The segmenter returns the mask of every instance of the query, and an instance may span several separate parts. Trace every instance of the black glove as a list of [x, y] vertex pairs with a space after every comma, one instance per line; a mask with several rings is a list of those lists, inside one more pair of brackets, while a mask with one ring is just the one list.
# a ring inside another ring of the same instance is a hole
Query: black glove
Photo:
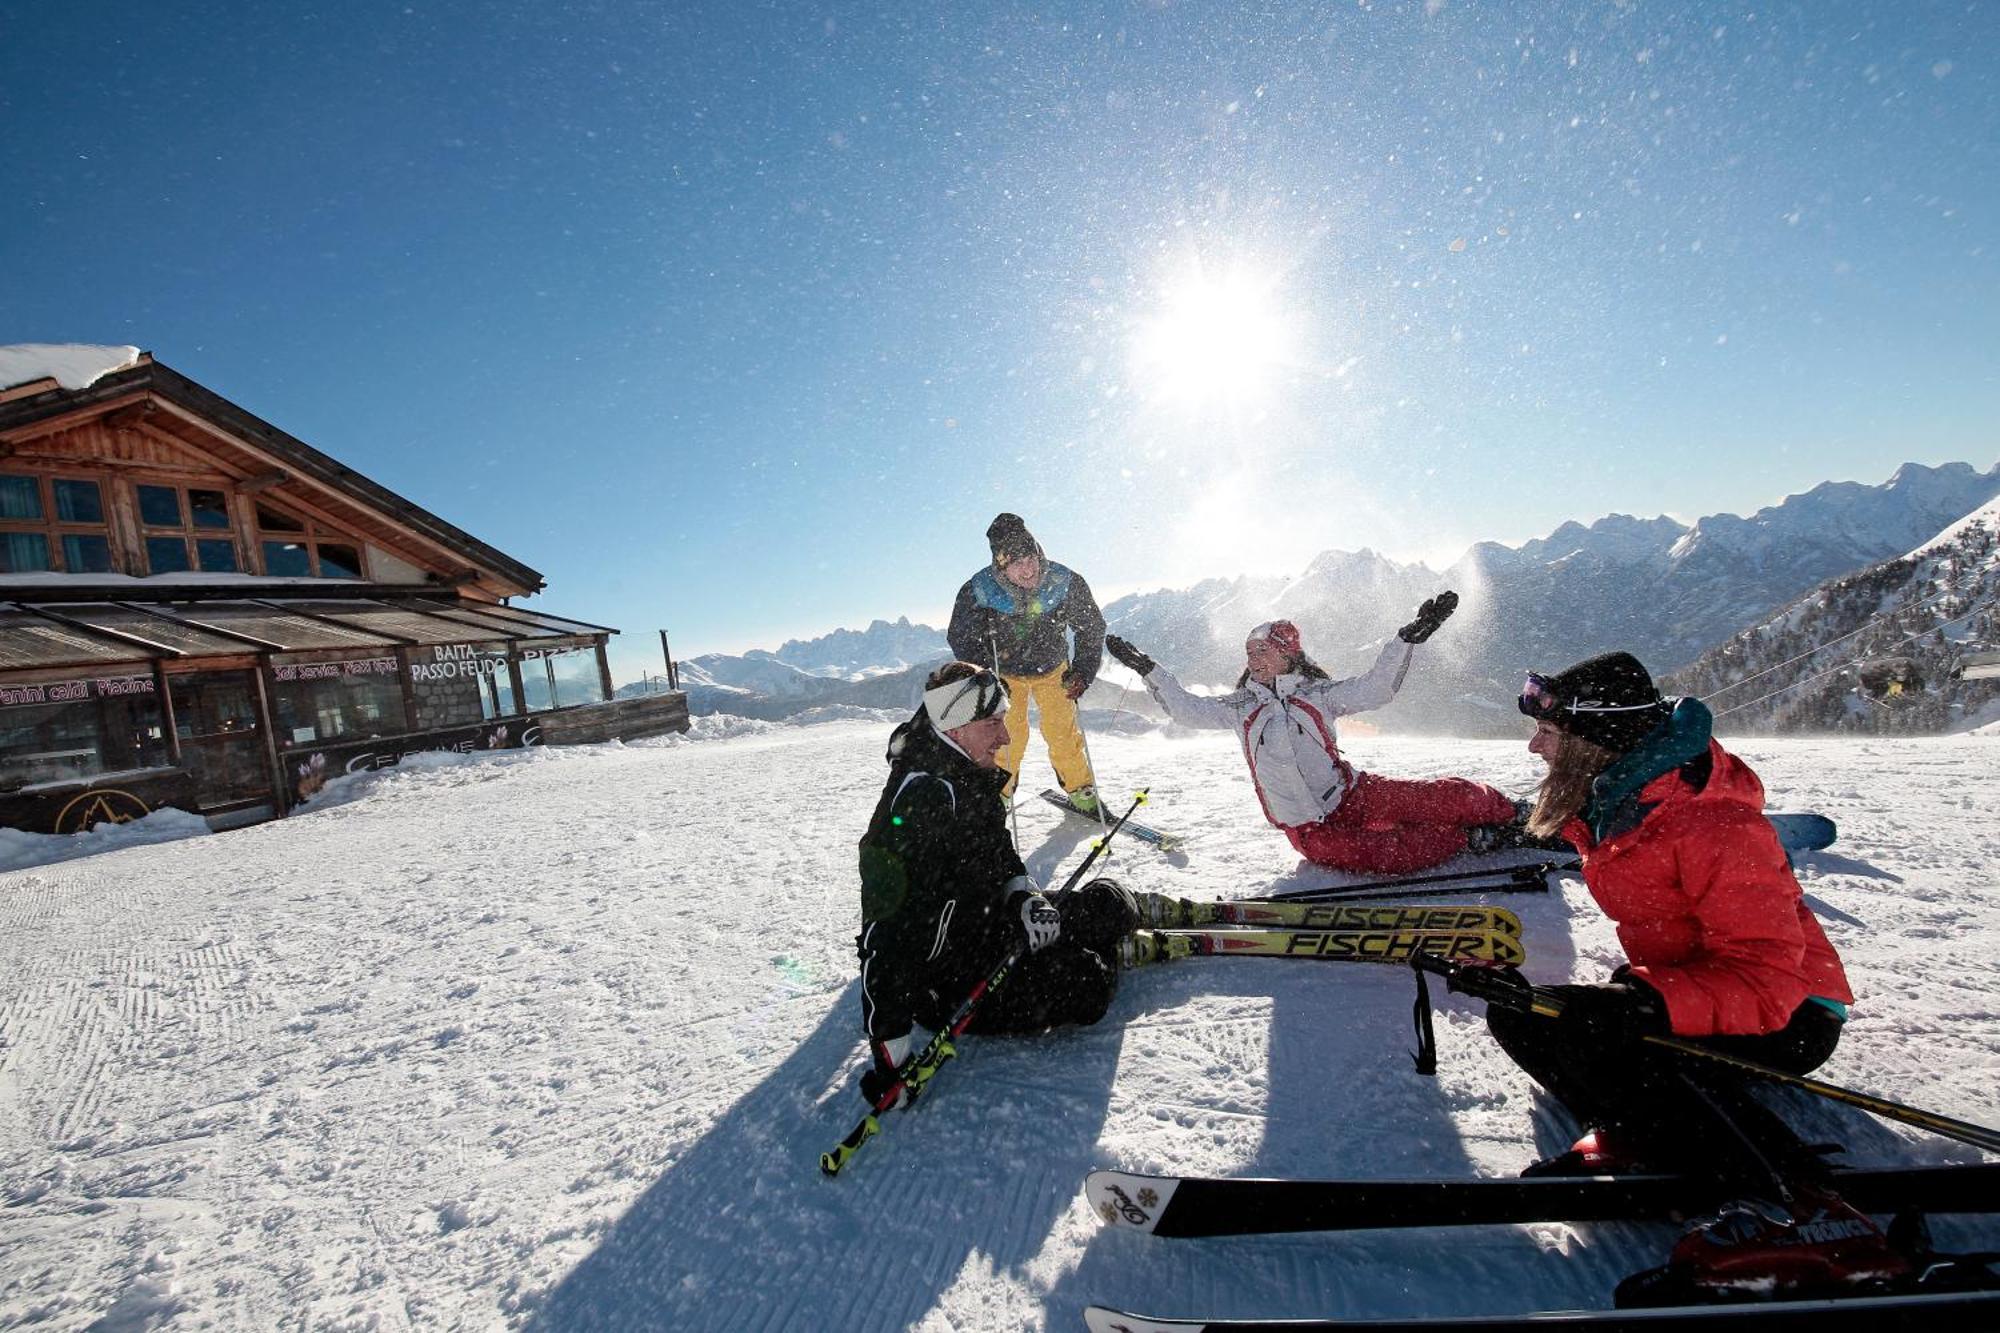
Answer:
[[1447, 590], [1425, 601], [1416, 613], [1416, 618], [1398, 630], [1398, 637], [1406, 643], [1422, 644], [1455, 612], [1459, 599], [1455, 592]]
[[1061, 934], [1062, 919], [1058, 910], [1043, 896], [1030, 877], [1018, 876], [1009, 883], [1014, 886], [1007, 899], [1008, 909], [1019, 916], [1024, 944], [1030, 952], [1036, 952], [1057, 940]]
[[1637, 1044], [1643, 1037], [1672, 1035], [1665, 1002], [1656, 990], [1634, 976], [1605, 983], [1563, 988], [1563, 1010], [1557, 1021], [1576, 1041], [1599, 1047]]
[[1073, 701], [1079, 699], [1091, 683], [1091, 678], [1072, 668], [1064, 670], [1061, 680], [1066, 696]]
[[1107, 635], [1104, 642], [1106, 651], [1120, 664], [1144, 677], [1150, 673], [1156, 665], [1153, 659], [1126, 640], [1116, 635]]
[[870, 1106], [883, 1111], [908, 1107], [916, 1099], [919, 1089], [906, 1085], [901, 1088], [895, 1101], [886, 1107], [879, 1105], [897, 1078], [897, 1070], [901, 1062], [909, 1057], [911, 1037], [907, 1034], [886, 1042], [872, 1040], [869, 1045], [874, 1058], [873, 1066], [863, 1073], [859, 1081], [861, 1095]]

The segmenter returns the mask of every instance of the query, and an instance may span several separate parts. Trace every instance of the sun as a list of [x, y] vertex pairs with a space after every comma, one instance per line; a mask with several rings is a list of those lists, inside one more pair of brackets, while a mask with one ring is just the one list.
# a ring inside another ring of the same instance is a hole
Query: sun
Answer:
[[1275, 275], [1240, 265], [1217, 273], [1194, 269], [1165, 285], [1157, 309], [1135, 329], [1131, 350], [1134, 378], [1150, 396], [1192, 407], [1207, 405], [1256, 406], [1271, 393], [1284, 369], [1298, 363], [1302, 342], [1298, 319], [1283, 306]]

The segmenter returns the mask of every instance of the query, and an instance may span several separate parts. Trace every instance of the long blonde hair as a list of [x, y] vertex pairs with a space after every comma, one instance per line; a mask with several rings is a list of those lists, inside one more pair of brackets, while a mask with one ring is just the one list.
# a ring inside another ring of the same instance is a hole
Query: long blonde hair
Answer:
[[1569, 732], [1558, 729], [1560, 739], [1546, 775], [1538, 790], [1534, 807], [1525, 825], [1527, 832], [1538, 838], [1554, 837], [1570, 819], [1581, 813], [1590, 797], [1594, 779], [1619, 757], [1618, 752], [1603, 747]]

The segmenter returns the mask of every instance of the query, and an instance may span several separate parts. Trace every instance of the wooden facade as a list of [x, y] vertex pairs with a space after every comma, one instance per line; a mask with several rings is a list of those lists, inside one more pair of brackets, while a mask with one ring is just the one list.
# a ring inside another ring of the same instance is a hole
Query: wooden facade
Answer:
[[511, 605], [543, 588], [539, 573], [144, 355], [78, 390], [47, 379], [0, 389], [0, 825], [64, 833], [170, 804], [237, 821], [286, 812], [339, 774], [383, 766], [419, 749], [485, 749], [686, 728], [685, 704], [636, 710], [613, 703], [605, 643], [614, 630]]

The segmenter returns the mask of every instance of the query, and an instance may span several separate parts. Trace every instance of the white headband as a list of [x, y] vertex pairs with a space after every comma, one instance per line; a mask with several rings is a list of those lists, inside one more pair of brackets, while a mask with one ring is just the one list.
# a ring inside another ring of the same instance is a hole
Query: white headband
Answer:
[[1007, 706], [1009, 696], [1005, 683], [988, 671], [982, 669], [979, 673], [924, 691], [923, 706], [937, 732], [947, 732], [977, 720], [996, 715]]

